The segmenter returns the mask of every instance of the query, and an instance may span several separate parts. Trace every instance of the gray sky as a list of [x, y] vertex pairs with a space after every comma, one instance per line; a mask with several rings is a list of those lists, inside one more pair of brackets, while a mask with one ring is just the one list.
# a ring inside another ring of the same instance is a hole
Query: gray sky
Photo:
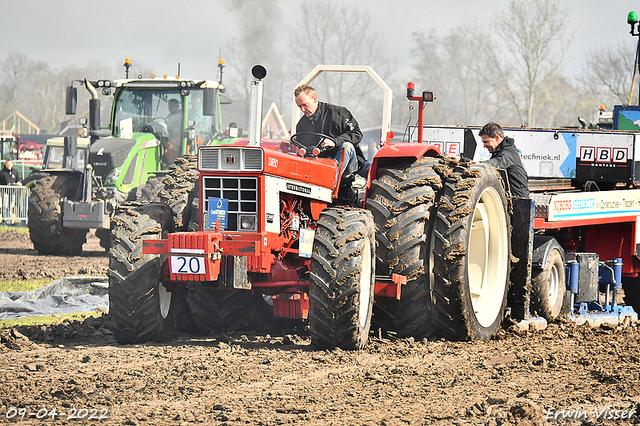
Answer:
[[[239, 19], [247, 19], [249, 24], [265, 18], [263, 13], [241, 17], [239, 10], [255, 10], [268, 4], [278, 4], [277, 16], [282, 17], [282, 23], [299, 21], [297, 11], [298, 0], [189, 0], [185, 1], [149, 0], [110, 0], [102, 2], [87, 0], [0, 0], [0, 11], [3, 17], [0, 29], [0, 60], [4, 60], [11, 51], [24, 52], [30, 59], [47, 61], [53, 69], [72, 64], [83, 67], [92, 60], [111, 65], [121, 64], [127, 56], [155, 71], [156, 75], [175, 75], [179, 61], [183, 77], [191, 78], [213, 78], [219, 52], [234, 37], [238, 37]], [[367, 9], [385, 30], [388, 55], [396, 60], [400, 72], [410, 73], [411, 32], [436, 28], [439, 35], [444, 35], [453, 27], [472, 21], [484, 22], [487, 29], [496, 24], [490, 21], [491, 14], [506, 7], [510, 0], [452, 0], [448, 1], [420, 0], [358, 0], [354, 3]], [[640, 3], [636, 0], [560, 0], [562, 5], [569, 10], [573, 39], [567, 72], [576, 74], [590, 49], [623, 42], [633, 46], [638, 40], [630, 36], [626, 18], [630, 9], [640, 13]]]

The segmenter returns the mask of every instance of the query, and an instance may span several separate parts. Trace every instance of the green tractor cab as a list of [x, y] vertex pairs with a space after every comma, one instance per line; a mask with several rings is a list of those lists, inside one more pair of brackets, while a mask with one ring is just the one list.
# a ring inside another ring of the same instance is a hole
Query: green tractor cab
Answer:
[[[221, 140], [220, 93], [225, 90], [220, 81], [184, 79], [177, 77], [151, 78], [87, 81], [76, 80], [66, 90], [66, 114], [75, 114], [77, 103], [77, 85], [84, 86], [91, 96], [89, 103], [89, 120], [80, 120], [83, 125], [79, 136], [53, 138], [48, 141], [42, 170], [29, 182], [32, 192], [29, 208], [29, 227], [34, 246], [41, 254], [76, 254], [80, 252], [89, 229], [95, 229], [103, 247], [108, 248], [111, 219], [118, 205], [125, 201], [149, 201], [155, 198], [162, 187], [162, 179], [176, 158], [186, 154], [193, 154], [201, 144], [218, 144]], [[100, 121], [100, 100], [106, 96], [113, 96], [109, 127], [102, 127]]]

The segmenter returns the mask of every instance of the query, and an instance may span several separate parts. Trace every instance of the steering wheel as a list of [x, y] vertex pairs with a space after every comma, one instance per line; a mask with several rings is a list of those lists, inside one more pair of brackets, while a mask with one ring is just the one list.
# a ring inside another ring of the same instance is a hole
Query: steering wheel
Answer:
[[142, 125], [141, 132], [154, 134], [158, 140], [162, 140], [162, 138], [168, 138], [169, 135], [168, 130], [168, 122], [166, 118], [160, 117], [156, 117], [146, 124]]
[[[320, 153], [327, 150], [328, 148], [320, 146], [325, 139], [331, 140], [334, 144], [334, 146], [337, 145], [336, 139], [329, 135], [321, 133], [311, 132], [301, 132], [295, 134], [290, 137], [290, 142], [297, 147], [304, 150], [305, 152], [303, 156], [306, 158], [311, 158], [318, 157]], [[319, 142], [313, 147], [309, 147], [303, 144], [297, 140], [299, 136], [315, 136], [319, 138]]]

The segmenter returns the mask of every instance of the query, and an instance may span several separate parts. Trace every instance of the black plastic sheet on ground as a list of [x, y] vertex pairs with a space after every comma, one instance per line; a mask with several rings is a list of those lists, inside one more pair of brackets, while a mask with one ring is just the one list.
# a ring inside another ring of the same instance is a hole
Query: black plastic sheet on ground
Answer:
[[101, 308], [108, 309], [108, 277], [90, 277], [83, 276], [79, 277], [67, 277], [57, 280], [42, 288], [29, 292], [0, 292], [0, 319], [11, 319], [35, 316], [88, 312]]

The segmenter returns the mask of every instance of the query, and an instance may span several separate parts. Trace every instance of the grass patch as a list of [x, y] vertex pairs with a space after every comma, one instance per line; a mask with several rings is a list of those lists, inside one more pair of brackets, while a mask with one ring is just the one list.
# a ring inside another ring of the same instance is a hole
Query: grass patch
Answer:
[[43, 287], [52, 282], [52, 280], [42, 279], [37, 279], [33, 280], [24, 280], [10, 281], [0, 282], [0, 292], [7, 292], [32, 291], [37, 289]]
[[19, 233], [28, 234], [30, 229], [26, 226], [12, 226], [0, 225], [0, 233], [11, 231], [15, 231]]
[[70, 321], [79, 320], [83, 320], [89, 317], [101, 317], [104, 313], [100, 311], [91, 311], [93, 312], [64, 314], [57, 314], [46, 316], [39, 316], [14, 319], [0, 320], [0, 329], [12, 328], [12, 327], [25, 325], [29, 326], [49, 324], [57, 324], [63, 322], [66, 318]]

